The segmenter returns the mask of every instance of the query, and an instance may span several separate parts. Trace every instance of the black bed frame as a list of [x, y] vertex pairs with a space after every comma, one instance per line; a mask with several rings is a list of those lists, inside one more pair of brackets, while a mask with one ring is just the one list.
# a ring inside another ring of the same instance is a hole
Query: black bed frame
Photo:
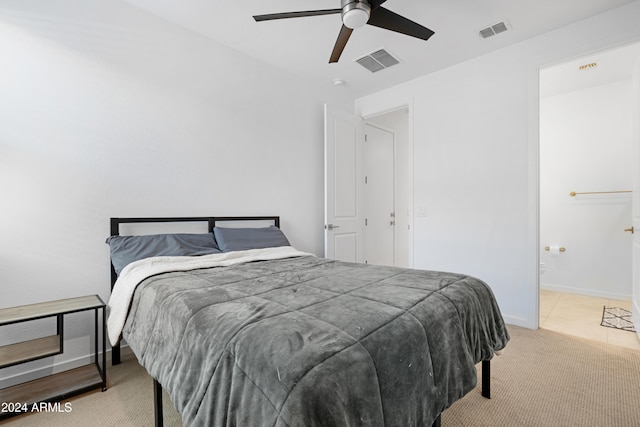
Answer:
[[[280, 228], [280, 220], [279, 216], [257, 216], [227, 217], [204, 216], [202, 217], [154, 217], [138, 218], [134, 217], [126, 218], [110, 218], [110, 236], [116, 236], [120, 235], [120, 224], [143, 223], [165, 223], [188, 222], [207, 222], [209, 231], [211, 231], [217, 222], [232, 221], [272, 221], [276, 227]], [[154, 378], [153, 388], [154, 400], [155, 427], [163, 427], [162, 388], [159, 382]], [[482, 360], [482, 366], [481, 383], [482, 381], [481, 392], [483, 397], [490, 399], [490, 360]], [[112, 365], [117, 365], [121, 363], [121, 355], [120, 342], [112, 347]], [[117, 277], [116, 271], [110, 261], [111, 273], [111, 290], [115, 284]], [[431, 427], [441, 427], [441, 415], [439, 415]]]

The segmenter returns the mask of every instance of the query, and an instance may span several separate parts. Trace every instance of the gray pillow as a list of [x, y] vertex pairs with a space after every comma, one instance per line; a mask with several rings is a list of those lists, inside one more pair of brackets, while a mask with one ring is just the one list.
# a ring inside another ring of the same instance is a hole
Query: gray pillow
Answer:
[[289, 246], [290, 243], [279, 228], [274, 226], [262, 228], [236, 228], [214, 227], [214, 235], [220, 249], [224, 252], [285, 246]]
[[105, 242], [110, 245], [111, 260], [117, 275], [130, 263], [138, 260], [155, 256], [195, 256], [221, 252], [216, 243], [213, 233], [197, 234], [166, 234], [131, 236], [110, 236]]

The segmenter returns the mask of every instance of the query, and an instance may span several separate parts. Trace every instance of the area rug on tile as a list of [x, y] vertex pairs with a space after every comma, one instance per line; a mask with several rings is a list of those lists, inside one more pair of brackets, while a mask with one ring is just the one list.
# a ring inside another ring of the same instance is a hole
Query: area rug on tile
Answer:
[[608, 307], [604, 306], [602, 319], [601, 326], [604, 326], [628, 331], [635, 332], [634, 326], [631, 320], [632, 313], [624, 308], [614, 307]]

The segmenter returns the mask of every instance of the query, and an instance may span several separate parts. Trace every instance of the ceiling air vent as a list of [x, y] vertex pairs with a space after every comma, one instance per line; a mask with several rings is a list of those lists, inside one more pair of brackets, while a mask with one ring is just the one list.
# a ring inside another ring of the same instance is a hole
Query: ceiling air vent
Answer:
[[398, 64], [399, 62], [396, 58], [392, 56], [389, 52], [383, 49], [377, 51], [356, 60], [357, 64], [358, 63], [373, 73], [392, 66]]
[[497, 23], [486, 28], [479, 30], [479, 33], [482, 38], [487, 38], [506, 31], [510, 28], [506, 20], [501, 22]]

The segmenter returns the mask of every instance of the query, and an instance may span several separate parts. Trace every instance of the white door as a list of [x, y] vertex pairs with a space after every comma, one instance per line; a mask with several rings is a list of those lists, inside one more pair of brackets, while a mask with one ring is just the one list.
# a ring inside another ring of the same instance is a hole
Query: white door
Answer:
[[363, 119], [325, 104], [325, 258], [351, 262], [363, 262], [362, 241], [362, 231], [364, 220], [362, 213], [362, 159]]
[[363, 202], [365, 221], [363, 237], [364, 261], [369, 264], [394, 266], [395, 262], [394, 256], [395, 250], [395, 177], [394, 169], [395, 159], [394, 134], [381, 128], [365, 124], [365, 131], [363, 157], [364, 181]]

